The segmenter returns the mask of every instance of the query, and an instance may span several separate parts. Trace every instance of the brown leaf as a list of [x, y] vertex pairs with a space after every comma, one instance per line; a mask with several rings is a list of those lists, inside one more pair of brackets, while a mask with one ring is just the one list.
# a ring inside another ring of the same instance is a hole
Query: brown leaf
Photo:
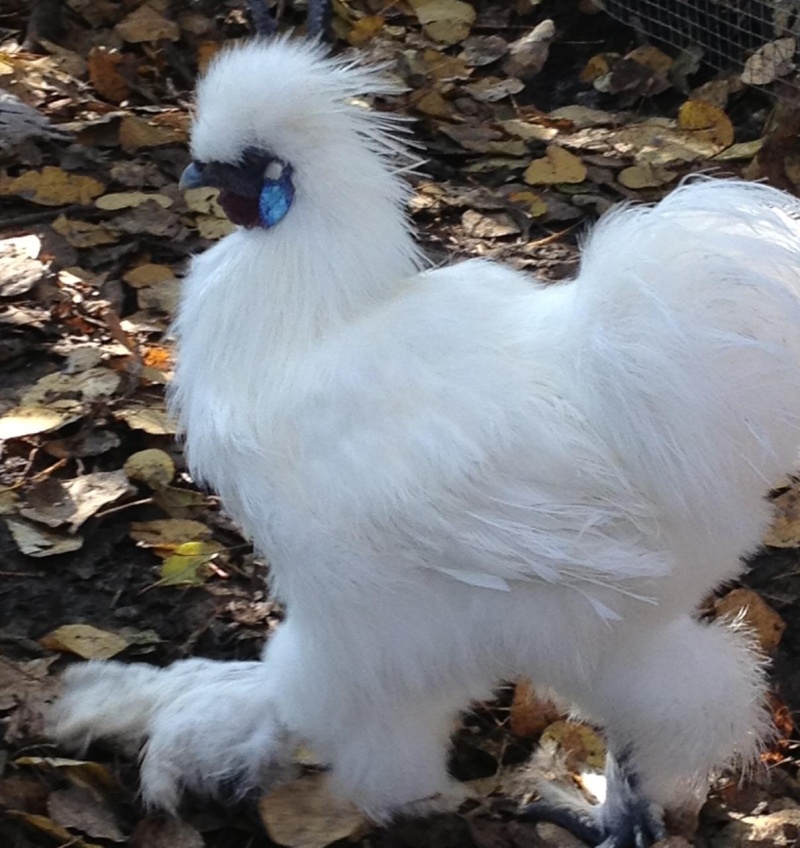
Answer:
[[137, 824], [131, 836], [130, 843], [130, 848], [204, 848], [205, 843], [200, 833], [189, 823], [177, 818], [158, 818], [145, 818]]
[[178, 128], [160, 125], [153, 120], [148, 121], [132, 115], [126, 115], [121, 121], [119, 129], [119, 138], [120, 144], [125, 152], [134, 152], [142, 148], [148, 148], [184, 142], [186, 137], [186, 132]]
[[786, 626], [782, 617], [755, 592], [748, 589], [740, 588], [731, 591], [722, 598], [715, 601], [715, 612], [717, 616], [724, 616], [731, 618], [741, 619], [754, 634], [757, 638], [761, 648], [766, 654], [770, 654], [777, 648]]
[[539, 697], [530, 681], [523, 680], [517, 683], [510, 711], [510, 728], [515, 735], [534, 739], [539, 737], [547, 727], [564, 717], [564, 710], [560, 708], [549, 699]]
[[506, 213], [485, 214], [474, 210], [466, 210], [462, 216], [462, 225], [468, 235], [479, 238], [497, 238], [520, 233], [520, 229], [511, 216]]
[[355, 837], [363, 833], [368, 826], [365, 816], [348, 803], [338, 799], [330, 792], [328, 775], [312, 773], [273, 790], [259, 800], [259, 811], [263, 824], [272, 840], [288, 848], [324, 848], [336, 841]]
[[105, 798], [96, 791], [87, 787], [73, 786], [68, 788], [54, 791], [48, 798], [47, 807], [50, 818], [61, 826], [78, 831], [91, 837], [117, 842], [125, 842], [125, 837], [121, 830], [114, 814]]
[[99, 95], [114, 103], [119, 103], [127, 99], [130, 95], [130, 87], [120, 72], [120, 68], [125, 61], [123, 56], [119, 51], [101, 46], [95, 46], [90, 51], [87, 58], [90, 82]]
[[539, 74], [548, 59], [550, 46], [556, 31], [552, 20], [547, 19], [542, 21], [527, 34], [509, 45], [509, 56], [503, 63], [503, 71], [510, 76], [528, 80]]
[[130, 43], [149, 42], [163, 40], [177, 41], [180, 37], [180, 30], [178, 24], [166, 18], [150, 3], [145, 3], [129, 15], [115, 27], [117, 34], [126, 41]]
[[347, 37], [348, 42], [354, 46], [359, 46], [364, 44], [371, 40], [385, 24], [385, 19], [378, 15], [365, 15], [355, 21], [348, 32]]
[[68, 218], [61, 214], [52, 224], [53, 229], [65, 238], [75, 248], [86, 248], [115, 243], [119, 240], [119, 235], [111, 232], [105, 225], [92, 223], [87, 221]]
[[135, 288], [146, 286], [151, 286], [172, 279], [174, 274], [170, 266], [151, 263], [145, 263], [132, 268], [124, 273], [122, 278]]
[[775, 511], [775, 516], [771, 527], [764, 536], [762, 541], [766, 546], [781, 548], [787, 548], [800, 547], [800, 491], [797, 485], [794, 485], [773, 500], [773, 507]]

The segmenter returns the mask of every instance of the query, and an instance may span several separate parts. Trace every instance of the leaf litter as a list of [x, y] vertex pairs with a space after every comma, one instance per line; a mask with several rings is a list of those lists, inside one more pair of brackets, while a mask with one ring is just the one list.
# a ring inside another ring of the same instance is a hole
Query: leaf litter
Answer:
[[[5, 546], [0, 591], [0, 836], [24, 847], [57, 844], [179, 848], [268, 843], [321, 848], [335, 841], [420, 848], [456, 843], [480, 848], [569, 841], [557, 828], [520, 824], [506, 802], [524, 798], [531, 785], [524, 762], [543, 739], [548, 769], [568, 781], [599, 766], [603, 744], [592, 727], [569, 720], [560, 707], [526, 683], [502, 688], [495, 703], [475, 706], [456, 731], [452, 769], [473, 793], [463, 815], [373, 829], [357, 813], [330, 800], [319, 762], [298, 754], [299, 778], [261, 799], [257, 817], [232, 825], [221, 807], [189, 811], [185, 822], [146, 814], [124, 786], [125, 768], [103, 757], [81, 761], [28, 753], [44, 743], [44, 713], [67, 659], [145, 658], [163, 663], [197, 653], [218, 658], [253, 658], [282, 614], [262, 589], [265, 567], [220, 510], [216, 497], [196, 489], [174, 444], [175, 424], [167, 417], [162, 394], [174, 368], [168, 330], [188, 258], [232, 230], [211, 190], [177, 191], [176, 181], [185, 163], [192, 79], [226, 40], [246, 34], [241, 4], [156, 0], [118, 4], [68, 0], [69, 27], [27, 41], [23, 4], [11, 3], [0, 45], [0, 366], [7, 378], [0, 389], [0, 518]], [[657, 199], [687, 173], [710, 170], [773, 179], [789, 189], [800, 184], [800, 157], [787, 129], [795, 119], [746, 86], [786, 80], [794, 73], [794, 39], [777, 39], [748, 57], [743, 74], [712, 75], [657, 45], [643, 43], [587, 3], [521, 0], [515, 4], [457, 0], [340, 0], [333, 23], [337, 37], [387, 66], [406, 90], [379, 105], [412, 117], [429, 159], [428, 174], [413, 177], [412, 214], [432, 257], [492, 256], [556, 281], [575, 272], [579, 227], [622, 199]], [[792, 712], [800, 707], [797, 630], [800, 619], [800, 515], [796, 481], [788, 480], [772, 493], [777, 516], [750, 589], [738, 588], [707, 603], [701, 615], [740, 618], [775, 664], [781, 691], [773, 706], [782, 735], [766, 755], [777, 788], [740, 791], [733, 776], [716, 789], [702, 835], [713, 844], [785, 844], [800, 803]], [[287, 4], [286, 21], [303, 18]]]

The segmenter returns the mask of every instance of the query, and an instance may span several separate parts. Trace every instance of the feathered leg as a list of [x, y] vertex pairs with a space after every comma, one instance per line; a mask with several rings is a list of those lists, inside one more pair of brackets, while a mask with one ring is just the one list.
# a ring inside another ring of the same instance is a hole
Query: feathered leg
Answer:
[[589, 845], [605, 848], [645, 848], [666, 837], [663, 821], [663, 810], [649, 802], [640, 790], [638, 777], [632, 769], [626, 755], [618, 756], [608, 752], [605, 771], [607, 790], [606, 800], [600, 805], [593, 806], [578, 794], [561, 789], [541, 787], [543, 798], [527, 806], [522, 812], [522, 817], [534, 821], [549, 821], [562, 827]]
[[764, 669], [747, 636], [726, 623], [701, 624], [686, 616], [663, 622], [648, 622], [650, 630], [621, 644], [578, 698], [579, 705], [605, 724], [610, 754], [607, 764], [607, 797], [604, 803], [593, 807], [562, 790], [544, 788], [544, 800], [528, 807], [526, 815], [560, 824], [590, 844], [611, 848], [645, 848], [663, 835], [660, 809], [701, 802], [710, 771], [740, 761], [747, 764], [753, 761], [770, 726], [764, 703]]

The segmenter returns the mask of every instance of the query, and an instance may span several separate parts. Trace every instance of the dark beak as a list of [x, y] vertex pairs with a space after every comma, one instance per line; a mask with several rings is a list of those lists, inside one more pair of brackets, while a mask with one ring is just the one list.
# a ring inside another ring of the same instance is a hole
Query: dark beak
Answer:
[[179, 183], [179, 187], [183, 190], [205, 186], [209, 184], [202, 171], [195, 162], [191, 162], [182, 173]]

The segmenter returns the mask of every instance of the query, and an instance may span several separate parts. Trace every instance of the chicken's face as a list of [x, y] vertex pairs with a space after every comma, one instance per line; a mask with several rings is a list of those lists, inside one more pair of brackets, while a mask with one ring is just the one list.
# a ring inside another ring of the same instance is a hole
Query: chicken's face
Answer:
[[302, 205], [335, 216], [330, 206], [341, 193], [341, 186], [351, 187], [360, 182], [371, 183], [386, 167], [372, 151], [393, 147], [392, 140], [381, 141], [381, 121], [369, 118], [366, 110], [350, 104], [350, 99], [363, 92], [387, 90], [379, 75], [341, 60], [331, 58], [316, 44], [279, 38], [246, 42], [220, 52], [199, 84], [191, 144], [192, 162], [180, 180], [183, 187], [213, 186], [220, 190], [219, 204], [234, 223], [253, 229], [268, 229], [279, 223], [294, 207]]
[[281, 221], [288, 212], [294, 198], [294, 185], [292, 179], [292, 167], [269, 151], [255, 147], [248, 147], [243, 152], [240, 159], [234, 162], [194, 160], [184, 171], [180, 183], [182, 188], [208, 186], [220, 189], [218, 202], [232, 223], [249, 228], [260, 227], [269, 228]]

